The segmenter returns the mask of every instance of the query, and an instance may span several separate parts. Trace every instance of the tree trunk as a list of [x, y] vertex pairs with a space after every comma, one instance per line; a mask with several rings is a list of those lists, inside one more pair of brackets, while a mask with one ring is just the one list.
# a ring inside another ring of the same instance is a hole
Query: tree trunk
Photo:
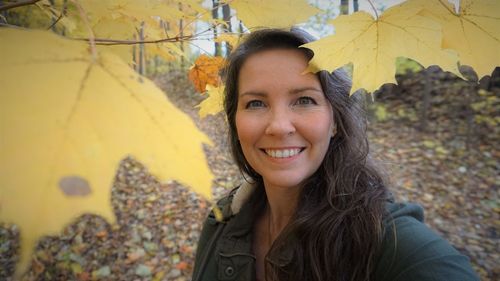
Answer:
[[348, 15], [349, 13], [349, 1], [347, 0], [341, 0], [340, 7], [340, 14], [343, 15]]
[[[184, 29], [182, 17], [179, 21], [179, 32], [178, 36], [182, 38], [183, 34], [183, 29]], [[185, 68], [185, 61], [184, 56], [181, 56], [180, 60], [181, 58], [180, 64], [181, 70], [184, 70]], [[182, 39], [180, 42], [180, 48], [183, 53], [184, 51], [184, 42]], [[182, 5], [182, 3], [179, 3], [179, 9], [182, 13], [183, 10]]]
[[[217, 0], [212, 0], [213, 7], [212, 11], [212, 15], [213, 19], [219, 19], [219, 12], [218, 14], [219, 8], [219, 1]], [[214, 47], [215, 51], [214, 55], [217, 56], [221, 56], [221, 45], [219, 42], [215, 42], [214, 40]], [[214, 39], [217, 38], [217, 33], [218, 35], [217, 28], [217, 24], [213, 24]]]
[[[145, 47], [144, 43], [141, 43], [139, 46], [139, 58], [138, 73], [142, 75], [145, 75]], [[140, 27], [139, 34], [139, 40], [142, 41], [144, 40], [144, 22], [142, 22]]]
[[357, 12], [359, 9], [359, 5], [358, 0], [353, 0], [353, 12]]
[[[139, 66], [138, 59], [138, 45], [136, 44], [135, 43], [132, 47], [132, 54], [133, 68], [137, 73], [138, 71], [138, 64]], [[137, 37], [135, 33], [133, 36], [134, 41], [135, 40], [137, 40]]]
[[[54, 24], [57, 19], [58, 18], [54, 16], [52, 12], [51, 15], [52, 13], [51, 18], [52, 22], [51, 23], [51, 30], [54, 32], [56, 32], [56, 29], [55, 24]], [[50, 5], [54, 8], [55, 4], [55, 1], [53, 0], [49, 0]]]
[[240, 37], [244, 32], [244, 30], [243, 25], [241, 20], [239, 20], [239, 31]]
[[[222, 10], [223, 20], [226, 22], [227, 26], [227, 30], [228, 32], [232, 32], [230, 9], [230, 8], [228, 4], [224, 4], [223, 6], [222, 4]], [[231, 47], [226, 41], [225, 46], [225, 56], [228, 57], [231, 51]]]
[[[7, 14], [7, 10], [3, 11], [1, 11], [0, 14], [0, 23], [5, 23], [5, 24], [7, 23], [6, 18]], [[0, 0], [0, 6], [3, 6], [4, 5], [4, 1], [2, 0]]]

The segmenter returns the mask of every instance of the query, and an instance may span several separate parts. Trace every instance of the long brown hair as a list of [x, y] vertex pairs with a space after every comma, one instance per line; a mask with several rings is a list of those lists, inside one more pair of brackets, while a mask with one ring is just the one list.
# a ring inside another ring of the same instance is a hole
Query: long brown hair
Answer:
[[[317, 73], [324, 93], [332, 106], [334, 120], [337, 127], [337, 132], [330, 142], [326, 155], [319, 169], [303, 184], [298, 206], [295, 215], [273, 244], [266, 257], [266, 280], [338, 280], [370, 280], [373, 268], [374, 257], [381, 242], [384, 205], [387, 198], [387, 191], [382, 177], [369, 158], [369, 148], [366, 133], [366, 123], [360, 103], [360, 97], [349, 96], [351, 82], [347, 74], [340, 69], [331, 73], [323, 71]], [[263, 186], [263, 179], [250, 165], [245, 158], [238, 140], [235, 119], [238, 101], [238, 77], [240, 69], [250, 55], [269, 49], [297, 49], [304, 53], [309, 60], [313, 55], [311, 50], [299, 46], [312, 41], [311, 36], [298, 28], [288, 31], [273, 29], [266, 29], [252, 32], [231, 54], [223, 74], [226, 86], [224, 106], [229, 125], [229, 135], [232, 152], [238, 167], [258, 185]], [[257, 188], [258, 192], [252, 198], [257, 210], [262, 210], [266, 202], [264, 188]]]

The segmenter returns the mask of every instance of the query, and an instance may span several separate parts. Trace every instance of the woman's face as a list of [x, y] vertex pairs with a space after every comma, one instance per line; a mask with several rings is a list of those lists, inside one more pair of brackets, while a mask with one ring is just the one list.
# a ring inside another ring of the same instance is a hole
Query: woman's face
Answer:
[[333, 135], [334, 125], [332, 109], [322, 90], [321, 85], [316, 75], [310, 73], [302, 74], [306, 68], [308, 63], [303, 53], [297, 50], [289, 49], [274, 49], [256, 53], [247, 58], [239, 73], [238, 94], [238, 102], [235, 121], [238, 136], [244, 156], [253, 169], [262, 176], [266, 187], [296, 187], [315, 172], [321, 164], [327, 151], [330, 140]]

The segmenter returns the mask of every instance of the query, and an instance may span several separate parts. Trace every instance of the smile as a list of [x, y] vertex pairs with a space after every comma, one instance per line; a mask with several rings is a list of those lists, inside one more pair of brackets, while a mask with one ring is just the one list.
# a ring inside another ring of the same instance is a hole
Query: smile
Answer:
[[292, 157], [300, 153], [303, 149], [299, 148], [294, 148], [292, 149], [266, 149], [264, 150], [267, 155], [272, 157], [275, 158], [285, 158]]

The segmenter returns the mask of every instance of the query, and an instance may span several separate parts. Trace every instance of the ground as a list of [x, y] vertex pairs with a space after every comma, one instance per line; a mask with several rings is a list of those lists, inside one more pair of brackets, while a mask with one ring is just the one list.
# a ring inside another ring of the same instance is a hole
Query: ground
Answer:
[[[397, 200], [416, 202], [424, 206], [427, 224], [451, 242], [459, 251], [470, 257], [474, 268], [483, 280], [500, 280], [499, 236], [500, 232], [498, 189], [500, 183], [498, 161], [500, 153], [495, 143], [497, 138], [473, 140], [461, 133], [464, 129], [461, 122], [432, 110], [427, 131], [418, 130], [407, 103], [387, 99], [389, 117], [398, 114], [401, 118], [380, 118], [383, 122], [370, 119], [369, 132], [372, 154], [387, 175], [390, 188]], [[64, 230], [60, 236], [43, 238], [35, 251], [30, 269], [23, 280], [190, 280], [195, 250], [202, 222], [212, 204], [175, 182], [160, 183], [139, 163], [132, 158], [126, 158], [120, 165], [112, 191], [112, 203], [118, 223], [110, 225], [101, 218], [93, 215], [83, 215]], [[214, 147], [204, 147], [209, 164], [214, 174], [213, 191], [215, 199], [222, 196], [242, 180], [229, 154], [223, 116], [219, 114], [200, 121], [194, 106], [204, 98], [194, 92], [183, 75], [157, 76], [156, 83], [169, 94], [169, 98], [192, 118], [197, 125], [214, 141]], [[15, 225], [0, 225], [0, 280], [9, 280], [13, 270], [18, 244], [18, 231]], [[449, 102], [442, 107], [449, 108]]]

